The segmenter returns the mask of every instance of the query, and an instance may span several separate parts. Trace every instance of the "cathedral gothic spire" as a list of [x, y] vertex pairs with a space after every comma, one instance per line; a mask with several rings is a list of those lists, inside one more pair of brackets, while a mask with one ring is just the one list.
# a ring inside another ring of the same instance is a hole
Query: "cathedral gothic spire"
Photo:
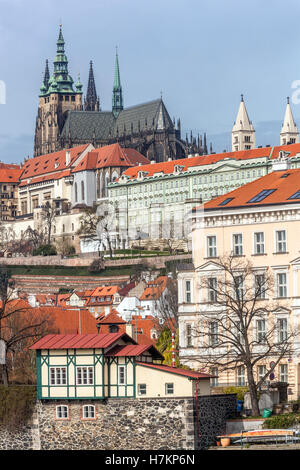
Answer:
[[112, 110], [115, 117], [117, 117], [119, 113], [123, 110], [123, 100], [121, 83], [120, 78], [119, 64], [118, 57], [118, 52], [116, 51], [115, 67], [114, 82], [113, 90], [112, 105]]
[[88, 82], [87, 91], [84, 104], [84, 109], [87, 111], [99, 111], [100, 109], [99, 97], [97, 97], [95, 82], [94, 78], [93, 65], [92, 61], [90, 61], [89, 75]]
[[289, 101], [289, 97], [288, 96], [284, 120], [280, 135], [280, 145], [284, 145], [290, 143], [299, 143], [299, 132], [295, 122], [293, 116], [291, 108]]

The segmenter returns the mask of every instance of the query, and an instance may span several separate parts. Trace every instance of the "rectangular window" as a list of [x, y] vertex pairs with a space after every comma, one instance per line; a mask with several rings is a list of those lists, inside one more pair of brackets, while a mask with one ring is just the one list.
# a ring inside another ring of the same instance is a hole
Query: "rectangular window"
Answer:
[[280, 364], [279, 369], [280, 382], [284, 382], [288, 383], [288, 364]]
[[243, 276], [239, 275], [234, 277], [234, 286], [235, 296], [237, 301], [241, 301], [243, 298], [244, 284], [243, 280]]
[[191, 303], [191, 282], [190, 280], [186, 280], [185, 283], [185, 302], [187, 303]]
[[165, 386], [165, 392], [167, 395], [172, 394], [174, 394], [174, 383], [166, 383]]
[[146, 384], [138, 384], [138, 395], [146, 395]]
[[211, 386], [214, 387], [218, 386], [218, 368], [211, 368], [210, 373], [212, 375], [217, 376], [212, 378], [211, 377], [210, 382]]
[[192, 330], [192, 325], [190, 324], [186, 324], [186, 345], [187, 347], [191, 347], [193, 345]]
[[50, 385], [66, 385], [67, 381], [66, 376], [66, 368], [64, 367], [50, 367]]
[[82, 408], [82, 415], [83, 419], [95, 419], [96, 415], [95, 410], [95, 406], [93, 405], [84, 405]]
[[245, 384], [245, 370], [243, 366], [239, 366], [238, 368], [237, 366], [237, 386], [244, 386]]
[[254, 233], [254, 253], [257, 254], [264, 254], [265, 250], [264, 243], [264, 232], [258, 232]]
[[264, 274], [259, 274], [255, 275], [255, 297], [258, 299], [265, 299], [266, 297], [266, 279]]
[[[265, 378], [266, 372], [266, 365], [259, 365], [258, 368], [258, 381], [262, 380], [263, 378], [264, 376]], [[266, 382], [264, 382], [260, 385], [262, 385]]]
[[59, 419], [68, 419], [69, 415], [69, 410], [67, 405], [58, 405], [60, 406], [56, 406], [56, 418]]
[[118, 385], [126, 385], [126, 367], [123, 365], [119, 365], [118, 368]]
[[85, 367], [79, 366], [76, 368], [77, 376], [77, 385], [93, 385], [94, 383], [94, 371], [93, 367]]
[[287, 340], [288, 336], [288, 323], [287, 319], [278, 319], [278, 338], [279, 342], [283, 342]]
[[287, 297], [287, 277], [286, 273], [278, 273], [277, 276], [277, 294], [279, 298], [283, 298]]
[[207, 279], [208, 298], [209, 303], [210, 302], [214, 302], [217, 301], [217, 278], [212, 277]]
[[218, 343], [218, 323], [216, 322], [210, 322], [209, 327], [209, 345], [213, 347], [217, 345]]
[[286, 231], [284, 230], [280, 230], [282, 231], [276, 231], [276, 252], [279, 253], [284, 253], [287, 251], [286, 238]]
[[233, 237], [233, 255], [237, 256], [241, 256], [243, 253], [243, 243], [242, 234], [234, 234]]
[[256, 324], [257, 334], [257, 342], [265, 342], [266, 338], [266, 321], [264, 320], [257, 320]]
[[208, 236], [207, 239], [207, 256], [210, 257], [216, 257], [217, 255], [217, 249], [216, 240], [216, 236]]

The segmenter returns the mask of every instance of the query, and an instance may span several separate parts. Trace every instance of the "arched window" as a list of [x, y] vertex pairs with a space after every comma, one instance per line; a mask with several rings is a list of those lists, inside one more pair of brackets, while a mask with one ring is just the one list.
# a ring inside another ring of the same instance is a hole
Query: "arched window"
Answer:
[[81, 199], [84, 200], [85, 199], [84, 190], [84, 183], [85, 182], [81, 181]]
[[74, 186], [75, 196], [75, 202], [79, 201], [78, 200], [78, 192], [77, 187], [77, 183], [76, 181]]

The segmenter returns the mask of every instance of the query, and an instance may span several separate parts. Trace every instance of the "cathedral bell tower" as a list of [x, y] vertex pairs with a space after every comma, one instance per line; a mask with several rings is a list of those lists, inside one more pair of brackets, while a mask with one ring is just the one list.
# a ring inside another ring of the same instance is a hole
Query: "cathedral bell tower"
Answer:
[[48, 61], [46, 61], [46, 66], [42, 85], [40, 89], [38, 114], [36, 120], [34, 156], [37, 156], [53, 152], [60, 148], [60, 134], [69, 110], [82, 110], [82, 85], [79, 76], [74, 91], [72, 78], [68, 73], [68, 62], [64, 48], [65, 44], [62, 32], [61, 24], [57, 44], [57, 52], [54, 61], [54, 67], [52, 76], [50, 77], [48, 65]]
[[255, 130], [252, 123], [249, 118], [246, 108], [244, 100], [243, 95], [241, 95], [241, 100], [237, 116], [232, 131], [232, 151], [249, 150], [255, 148]]
[[117, 117], [119, 113], [123, 110], [123, 99], [121, 83], [120, 78], [119, 64], [118, 57], [118, 53], [116, 52], [115, 68], [114, 83], [113, 89], [112, 106], [112, 111], [115, 117]]

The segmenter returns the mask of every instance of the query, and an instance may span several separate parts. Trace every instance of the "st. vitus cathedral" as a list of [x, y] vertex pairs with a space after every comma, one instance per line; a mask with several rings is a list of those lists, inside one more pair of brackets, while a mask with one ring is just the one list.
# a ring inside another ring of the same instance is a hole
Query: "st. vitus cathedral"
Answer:
[[34, 151], [34, 156], [50, 153], [65, 148], [69, 148], [83, 144], [92, 143], [96, 148], [118, 142], [121, 146], [134, 148], [149, 159], [158, 162], [187, 156], [189, 154], [207, 154], [206, 135], [193, 137], [192, 132], [184, 141], [181, 137], [181, 124], [179, 118], [175, 124], [175, 119], [171, 120], [162, 98], [135, 106], [124, 108], [119, 66], [118, 53], [116, 53], [114, 78], [111, 111], [102, 111], [99, 96], [97, 95], [92, 62], [90, 62], [88, 85], [86, 95], [83, 103], [82, 85], [79, 76], [75, 85], [68, 71], [68, 62], [65, 52], [65, 45], [61, 25], [57, 42], [57, 53], [54, 60], [53, 74], [50, 76], [48, 61], [47, 59], [42, 85], [40, 89], [38, 114], [36, 120]]

